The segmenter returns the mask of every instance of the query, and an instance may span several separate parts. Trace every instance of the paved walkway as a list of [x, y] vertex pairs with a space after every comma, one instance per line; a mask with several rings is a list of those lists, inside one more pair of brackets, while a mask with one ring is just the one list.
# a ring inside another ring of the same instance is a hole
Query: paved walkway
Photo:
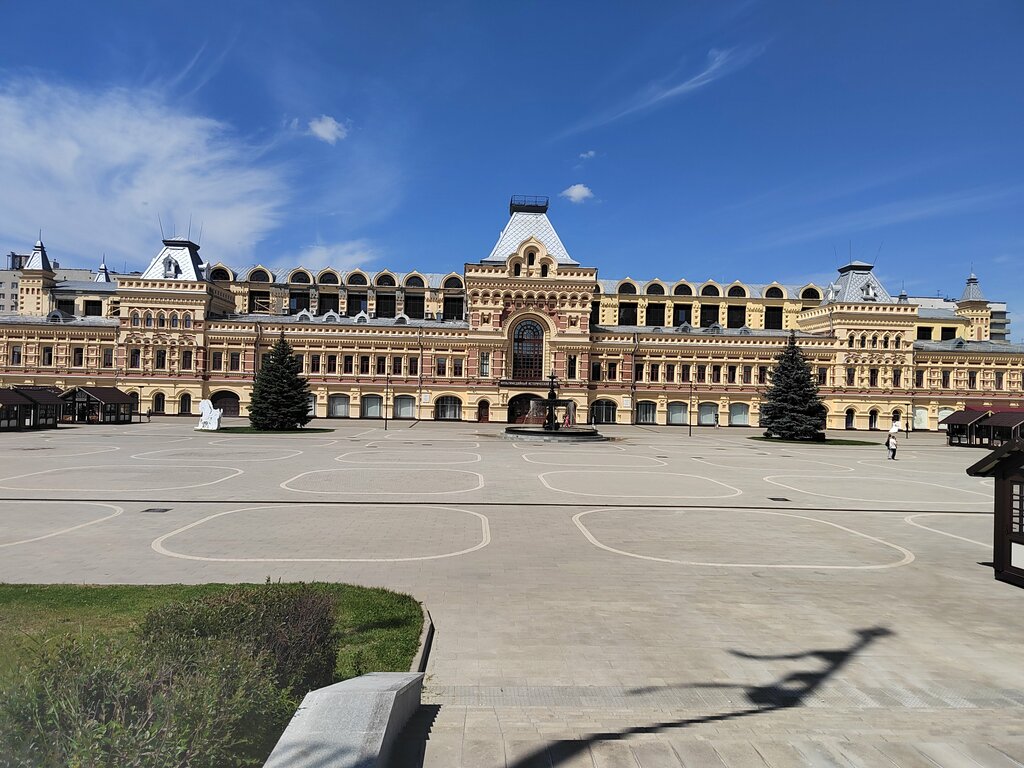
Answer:
[[404, 767], [644, 766], [1008, 766], [1024, 764], [1024, 592], [991, 579], [991, 487], [962, 473], [982, 453], [944, 447], [936, 435], [913, 435], [901, 445], [899, 462], [886, 462], [881, 434], [870, 447], [787, 447], [751, 441], [746, 430], [700, 430], [690, 439], [679, 429], [610, 428], [615, 443], [561, 448], [506, 442], [496, 426], [422, 424], [384, 432], [363, 422], [341, 423], [335, 433], [281, 438], [209, 436], [171, 419], [119, 429], [99, 427], [0, 438], [0, 580], [128, 583], [326, 579], [387, 586], [414, 594], [431, 609], [437, 628], [422, 710], [406, 742]]

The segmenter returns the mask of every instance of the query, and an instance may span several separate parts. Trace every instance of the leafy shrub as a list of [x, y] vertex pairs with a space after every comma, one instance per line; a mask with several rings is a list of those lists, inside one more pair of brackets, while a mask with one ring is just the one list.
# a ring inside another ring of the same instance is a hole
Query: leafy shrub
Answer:
[[257, 766], [263, 763], [293, 712], [293, 701], [274, 684], [271, 658], [247, 644], [224, 638], [199, 642], [181, 637], [164, 639], [157, 654], [150, 645], [99, 638], [87, 641], [69, 637], [38, 653], [22, 670], [9, 689], [0, 691], [0, 766], [44, 768], [117, 766], [121, 768], [216, 768], [223, 766]]
[[273, 674], [278, 684], [300, 699], [307, 691], [333, 683], [339, 639], [335, 630], [334, 598], [325, 590], [308, 584], [268, 584], [240, 586], [223, 593], [170, 603], [152, 610], [147, 614], [140, 627], [141, 638], [157, 648], [168, 642], [175, 643], [183, 639], [230, 638], [249, 645], [258, 653], [265, 653], [272, 662]]

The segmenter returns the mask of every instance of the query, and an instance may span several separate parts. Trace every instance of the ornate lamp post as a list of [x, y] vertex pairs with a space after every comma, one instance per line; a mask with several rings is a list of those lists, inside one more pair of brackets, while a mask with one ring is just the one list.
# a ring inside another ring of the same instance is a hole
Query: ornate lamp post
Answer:
[[560, 426], [557, 421], [555, 415], [555, 410], [557, 402], [557, 396], [555, 391], [556, 381], [556, 374], [553, 372], [549, 375], [550, 385], [546, 403], [546, 415], [543, 429], [546, 431], [557, 431]]

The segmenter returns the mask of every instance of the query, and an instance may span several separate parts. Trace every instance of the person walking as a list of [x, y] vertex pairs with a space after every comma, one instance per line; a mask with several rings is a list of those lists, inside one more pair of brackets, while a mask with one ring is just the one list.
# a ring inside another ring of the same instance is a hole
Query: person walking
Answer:
[[896, 460], [896, 454], [898, 445], [897, 442], [897, 438], [895, 433], [889, 433], [885, 444], [888, 450], [889, 454], [888, 458], [891, 460]]

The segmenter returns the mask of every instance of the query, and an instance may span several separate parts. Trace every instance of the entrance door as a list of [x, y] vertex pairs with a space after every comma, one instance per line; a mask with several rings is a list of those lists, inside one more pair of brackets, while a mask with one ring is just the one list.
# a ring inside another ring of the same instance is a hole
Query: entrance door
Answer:
[[489, 402], [485, 400], [479, 402], [477, 407], [478, 417], [478, 422], [484, 423], [489, 422]]
[[211, 401], [214, 408], [223, 410], [222, 416], [227, 417], [232, 416], [236, 417], [240, 415], [240, 402], [237, 394], [230, 392], [218, 392], [211, 397]]
[[[508, 423], [525, 423], [529, 417], [533, 401], [543, 400], [536, 394], [521, 394], [510, 399], [508, 409]], [[544, 423], [542, 418], [540, 423]]]

